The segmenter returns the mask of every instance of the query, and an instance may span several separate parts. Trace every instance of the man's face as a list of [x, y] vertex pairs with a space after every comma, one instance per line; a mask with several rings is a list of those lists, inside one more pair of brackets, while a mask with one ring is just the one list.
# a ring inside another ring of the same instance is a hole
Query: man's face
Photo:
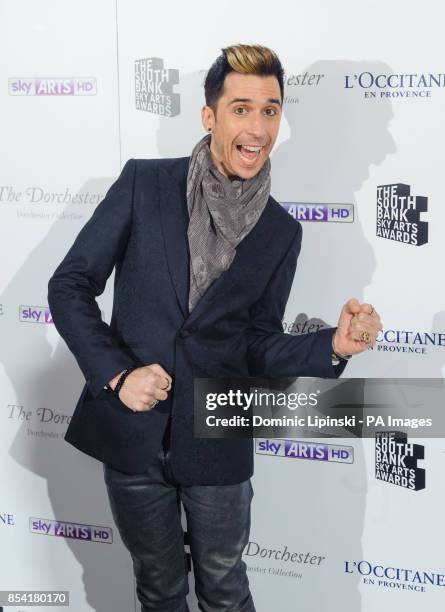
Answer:
[[236, 176], [246, 179], [256, 176], [267, 159], [277, 137], [281, 116], [281, 97], [279, 83], [275, 76], [244, 75], [232, 71], [225, 77], [223, 92], [217, 103], [216, 115], [210, 107], [206, 106], [202, 108], [202, 119], [205, 129], [212, 127], [210, 149], [214, 163], [221, 172], [229, 177]]

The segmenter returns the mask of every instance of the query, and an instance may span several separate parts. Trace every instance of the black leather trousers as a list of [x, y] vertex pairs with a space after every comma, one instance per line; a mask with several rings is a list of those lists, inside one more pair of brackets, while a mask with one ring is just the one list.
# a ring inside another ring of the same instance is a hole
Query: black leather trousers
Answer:
[[174, 482], [169, 466], [169, 455], [162, 446], [156, 459], [142, 475], [128, 475], [104, 465], [104, 476], [113, 517], [123, 542], [132, 557], [138, 597], [142, 605], [141, 612], [190, 612], [185, 598], [189, 590], [180, 505], [181, 500], [186, 514], [188, 535], [195, 579], [195, 587], [200, 609], [205, 612], [256, 612], [250, 592], [245, 564], [242, 560], [242, 553], [248, 542], [250, 527], [250, 507], [253, 491], [250, 479], [239, 484], [220, 486], [181, 486]]

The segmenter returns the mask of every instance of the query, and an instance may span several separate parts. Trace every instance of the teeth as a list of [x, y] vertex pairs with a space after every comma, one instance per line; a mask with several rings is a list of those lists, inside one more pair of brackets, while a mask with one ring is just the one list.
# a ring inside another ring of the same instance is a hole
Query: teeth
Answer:
[[261, 150], [261, 147], [257, 147], [246, 145], [242, 145], [245, 149], [253, 152], [257, 152]]

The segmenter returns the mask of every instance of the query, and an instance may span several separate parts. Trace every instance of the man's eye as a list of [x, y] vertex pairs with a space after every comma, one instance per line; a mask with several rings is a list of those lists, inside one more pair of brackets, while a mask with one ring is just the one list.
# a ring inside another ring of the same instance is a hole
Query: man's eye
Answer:
[[273, 116], [277, 114], [277, 110], [274, 108], [269, 108], [267, 109], [266, 110], [266, 114], [270, 115], [268, 116]]
[[245, 111], [247, 112], [245, 108], [243, 107], [236, 107], [234, 110], [235, 113], [238, 114], [244, 114], [244, 110]]

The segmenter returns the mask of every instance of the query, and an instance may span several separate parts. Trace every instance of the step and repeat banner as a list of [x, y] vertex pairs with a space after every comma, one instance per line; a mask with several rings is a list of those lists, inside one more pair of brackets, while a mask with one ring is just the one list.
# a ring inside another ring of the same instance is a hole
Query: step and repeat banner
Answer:
[[[445, 123], [445, 65], [442, 51], [444, 7], [429, 0], [422, 3], [326, 0], [210, 4], [196, 0], [164, 4], [135, 0], [0, 1], [1, 61], [0, 280], [0, 459], [0, 590], [69, 590], [71, 608], [77, 612], [139, 611], [131, 560], [119, 536], [108, 506], [101, 464], [72, 448], [62, 439], [84, 382], [74, 359], [54, 327], [47, 302], [48, 279], [128, 159], [187, 156], [204, 133], [200, 120], [205, 72], [224, 46], [238, 42], [267, 44], [279, 54], [286, 72], [282, 125], [272, 156], [272, 194], [303, 226], [303, 246], [282, 326], [288, 334], [307, 334], [336, 324], [342, 304], [351, 297], [372, 303], [381, 315], [384, 328], [374, 349], [352, 359], [343, 375], [352, 378], [443, 378], [445, 370], [445, 297], [442, 268], [444, 257], [443, 138]], [[244, 553], [257, 612], [309, 610], [440, 612], [445, 604], [445, 572], [443, 527], [445, 442], [442, 437], [414, 438], [393, 430], [386, 438], [311, 438], [298, 445], [265, 438], [256, 440], [251, 536]], [[113, 277], [98, 300], [105, 321], [111, 318]], [[191, 562], [189, 608], [198, 611]], [[32, 607], [24, 601], [5, 607], [5, 611], [26, 612]]]

